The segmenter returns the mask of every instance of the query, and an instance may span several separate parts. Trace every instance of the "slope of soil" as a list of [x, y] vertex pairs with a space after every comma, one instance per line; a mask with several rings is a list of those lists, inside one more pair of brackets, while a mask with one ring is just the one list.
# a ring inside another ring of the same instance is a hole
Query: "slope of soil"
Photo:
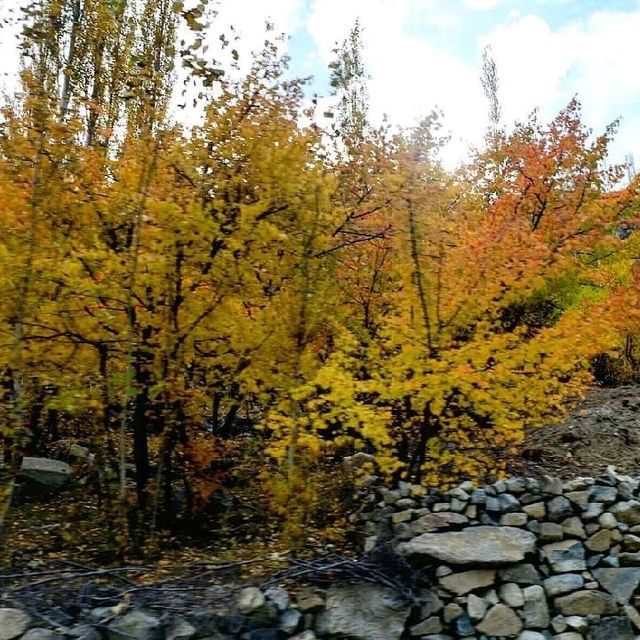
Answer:
[[594, 388], [560, 424], [528, 430], [519, 458], [513, 461], [513, 472], [528, 475], [550, 474], [564, 477], [581, 476], [596, 476], [603, 472], [608, 465], [614, 465], [619, 473], [635, 475], [640, 474], [640, 386], [624, 386], [616, 388]]

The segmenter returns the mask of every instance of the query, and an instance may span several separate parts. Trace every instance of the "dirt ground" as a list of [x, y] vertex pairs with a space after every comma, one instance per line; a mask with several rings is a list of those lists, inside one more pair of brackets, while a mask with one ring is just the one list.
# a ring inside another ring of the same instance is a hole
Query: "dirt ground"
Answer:
[[603, 472], [608, 465], [615, 465], [618, 472], [633, 475], [640, 475], [640, 386], [625, 386], [614, 388], [594, 388], [560, 424], [529, 430], [519, 459], [514, 460], [512, 472], [536, 476], [547, 474], [565, 477], [580, 476], [596, 476]]

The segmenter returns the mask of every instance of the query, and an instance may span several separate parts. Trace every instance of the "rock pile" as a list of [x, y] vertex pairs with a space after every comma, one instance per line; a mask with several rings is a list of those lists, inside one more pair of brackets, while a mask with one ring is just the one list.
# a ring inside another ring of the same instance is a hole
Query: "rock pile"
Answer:
[[461, 638], [490, 637], [517, 637], [523, 640], [541, 640], [553, 636], [558, 640], [632, 640], [640, 630], [640, 480], [618, 475], [612, 468], [602, 478], [579, 478], [564, 482], [556, 478], [537, 479], [516, 477], [478, 489], [468, 482], [446, 493], [401, 483], [397, 489], [375, 488], [370, 496], [368, 511], [362, 515], [368, 534], [366, 549], [372, 549], [381, 538], [386, 539], [419, 570], [431, 588], [428, 603], [417, 616], [412, 612], [408, 636], [433, 640], [445, 640], [445, 636]]
[[[367, 557], [391, 562], [401, 554], [413, 570], [412, 585], [418, 599], [412, 603], [387, 585], [335, 583], [325, 589], [309, 586], [298, 589], [295, 598], [280, 587], [247, 587], [237, 592], [233, 603], [217, 610], [184, 611], [179, 615], [124, 608], [83, 611], [75, 627], [66, 629], [67, 636], [87, 640], [228, 640], [232, 638], [255, 640], [346, 638], [353, 640], [484, 640], [501, 637], [523, 640], [635, 640], [640, 631], [640, 479], [618, 475], [612, 469], [603, 477], [564, 481], [554, 478], [534, 479], [517, 477], [480, 488], [467, 483], [445, 493], [403, 483], [393, 490], [372, 482], [368, 485], [364, 507], [358, 516], [368, 536], [366, 542]], [[60, 637], [17, 607], [0, 608], [0, 640], [52, 640]]]

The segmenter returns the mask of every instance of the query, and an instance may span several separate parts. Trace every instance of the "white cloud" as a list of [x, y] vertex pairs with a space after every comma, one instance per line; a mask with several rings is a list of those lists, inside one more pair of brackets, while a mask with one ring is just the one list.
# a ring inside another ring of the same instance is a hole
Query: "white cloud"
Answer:
[[523, 16], [494, 30], [480, 44], [491, 43], [500, 79], [500, 96], [507, 120], [522, 119], [535, 107], [540, 107], [542, 117], [550, 118], [576, 94], [583, 103], [585, 123], [599, 133], [613, 120], [619, 116], [623, 117], [621, 129], [613, 148], [613, 159], [621, 162], [626, 152], [633, 152], [640, 158], [640, 77], [637, 73], [637, 61], [640, 57], [640, 9], [632, 12], [599, 11], [591, 14], [586, 20], [554, 29], [545, 21], [534, 15]]
[[[461, 156], [468, 140], [478, 141], [484, 131], [486, 106], [477, 78], [477, 70], [467, 65], [452, 55], [407, 32], [406, 28], [416, 16], [412, 11], [413, 7], [410, 0], [313, 0], [307, 26], [326, 62], [332, 60], [335, 42], [343, 40], [359, 16], [363, 29], [364, 56], [371, 76], [370, 91], [372, 118], [381, 120], [383, 114], [388, 114], [391, 122], [410, 127], [437, 106], [445, 113], [445, 127], [453, 130], [453, 137], [446, 154], [447, 164], [454, 164]], [[444, 11], [439, 17], [449, 20]]]
[[484, 11], [489, 11], [495, 9], [502, 4], [504, 0], [465, 0], [465, 6], [473, 10]]

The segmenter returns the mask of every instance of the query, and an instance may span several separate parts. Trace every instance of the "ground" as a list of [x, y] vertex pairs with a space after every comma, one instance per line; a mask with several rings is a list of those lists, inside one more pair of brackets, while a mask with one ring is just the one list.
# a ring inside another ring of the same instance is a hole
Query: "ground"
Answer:
[[564, 477], [581, 476], [596, 476], [604, 471], [608, 465], [615, 465], [618, 472], [633, 475], [640, 475], [640, 386], [625, 386], [614, 388], [594, 388], [563, 421], [555, 425], [539, 428], [529, 429], [519, 456], [513, 461], [512, 470], [516, 473], [535, 476], [546, 474]]
[[[511, 462], [510, 473], [534, 476], [549, 475], [568, 477], [583, 475], [598, 476], [609, 465], [615, 465], [619, 473], [640, 474], [640, 386], [626, 386], [615, 388], [594, 388], [563, 421], [556, 425], [528, 430], [522, 450]], [[104, 545], [103, 522], [98, 516], [100, 507], [84, 487], [76, 487], [44, 501], [30, 500], [19, 502], [13, 509], [6, 535], [11, 544], [0, 547], [0, 572], [44, 565], [62, 558], [92, 566], [110, 565], [117, 560]], [[151, 559], [155, 565], [154, 574], [165, 564], [240, 560], [263, 557], [268, 558], [275, 552], [287, 552], [287, 542], [280, 536], [278, 522], [256, 508], [265, 499], [241, 488], [236, 495], [240, 507], [233, 510], [233, 519], [227, 522], [218, 522], [219, 528], [216, 535], [199, 536], [192, 539], [166, 537], [158, 541], [158, 551]], [[309, 529], [303, 556], [312, 557], [335, 550], [343, 554], [357, 552], [354, 531], [351, 539], [329, 543], [325, 537]], [[246, 569], [248, 573], [264, 570], [264, 566], [250, 564]]]

